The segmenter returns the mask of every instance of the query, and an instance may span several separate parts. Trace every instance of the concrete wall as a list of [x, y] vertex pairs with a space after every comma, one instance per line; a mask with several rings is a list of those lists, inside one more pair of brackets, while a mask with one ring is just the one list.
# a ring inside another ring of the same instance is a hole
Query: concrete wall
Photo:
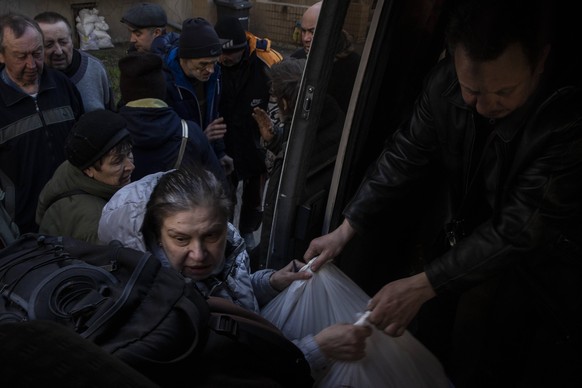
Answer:
[[[300, 20], [304, 10], [317, 0], [249, 0], [252, 5], [251, 9], [241, 10], [222, 8], [222, 12], [238, 14], [248, 13], [248, 20], [249, 30], [262, 37], [268, 37], [278, 44], [285, 46], [299, 46], [298, 42], [294, 42], [293, 35], [296, 22]], [[122, 43], [128, 41], [128, 33], [126, 27], [119, 21], [124, 11], [132, 5], [140, 1], [108, 0], [98, 0], [94, 2], [88, 2], [64, 0], [1, 0], [0, 5], [0, 13], [17, 12], [32, 16], [43, 11], [49, 10], [58, 12], [70, 18], [72, 26], [76, 23], [74, 19], [75, 10], [84, 7], [91, 8], [95, 5], [99, 12], [99, 16], [103, 16], [109, 27], [108, 32], [114, 43]], [[163, 6], [167, 13], [170, 26], [180, 26], [183, 20], [189, 17], [201, 16], [214, 23], [217, 19], [217, 8], [213, 0], [167, 0], [163, 1], [149, 0]], [[344, 28], [353, 35], [357, 43], [363, 42], [368, 27], [371, 10], [372, 0], [352, 0]]]

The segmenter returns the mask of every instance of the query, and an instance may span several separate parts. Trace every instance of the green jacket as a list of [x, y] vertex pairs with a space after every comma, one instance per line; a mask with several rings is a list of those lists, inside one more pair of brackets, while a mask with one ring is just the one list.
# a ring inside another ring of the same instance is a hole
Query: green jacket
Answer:
[[87, 176], [76, 167], [65, 161], [58, 167], [53, 176], [44, 187], [40, 195], [36, 215], [36, 221], [39, 225], [39, 233], [68, 236], [93, 243], [100, 243], [97, 232], [102, 210], [104, 206], [111, 197], [119, 188], [95, 180]]

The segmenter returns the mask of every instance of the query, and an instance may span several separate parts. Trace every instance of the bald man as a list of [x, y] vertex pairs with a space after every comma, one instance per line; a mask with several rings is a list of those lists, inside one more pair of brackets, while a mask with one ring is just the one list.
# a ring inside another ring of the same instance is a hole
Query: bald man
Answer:
[[301, 20], [301, 41], [303, 46], [302, 49], [298, 49], [292, 56], [298, 58], [306, 58], [310, 50], [312, 41], [320, 11], [321, 9], [322, 1], [319, 1], [308, 8], [304, 13]]
[[[328, 87], [328, 93], [335, 99], [345, 114], [348, 108], [351, 95], [360, 60], [360, 55], [353, 51], [352, 38], [350, 34], [343, 29], [337, 44], [331, 78]], [[303, 46], [290, 55], [294, 58], [307, 58], [310, 51], [323, 0], [315, 3], [306, 10], [302, 16], [301, 23], [301, 39]]]

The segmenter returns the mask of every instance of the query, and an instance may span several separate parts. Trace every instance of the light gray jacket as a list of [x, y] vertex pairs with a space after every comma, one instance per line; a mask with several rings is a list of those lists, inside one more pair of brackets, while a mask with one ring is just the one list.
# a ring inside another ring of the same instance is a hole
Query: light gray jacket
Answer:
[[[196, 283], [197, 288], [206, 296], [217, 296], [230, 300], [239, 305], [260, 314], [260, 308], [274, 298], [279, 293], [270, 284], [269, 278], [275, 270], [271, 269], [260, 270], [250, 274], [250, 260], [243, 240], [235, 226], [229, 223], [224, 267], [219, 275]], [[162, 249], [156, 244], [150, 247], [146, 247], [141, 231], [146, 205], [150, 195], [161, 176], [167, 172], [162, 172], [148, 175], [137, 181], [131, 183], [119, 190], [110, 200], [103, 209], [98, 231], [100, 239], [104, 244], [116, 239], [131, 248], [143, 251], [150, 251], [161, 261], [164, 266], [170, 267], [170, 263]], [[312, 335], [298, 340], [292, 339], [305, 355], [314, 374], [318, 373], [328, 366], [326, 357], [322, 354]]]

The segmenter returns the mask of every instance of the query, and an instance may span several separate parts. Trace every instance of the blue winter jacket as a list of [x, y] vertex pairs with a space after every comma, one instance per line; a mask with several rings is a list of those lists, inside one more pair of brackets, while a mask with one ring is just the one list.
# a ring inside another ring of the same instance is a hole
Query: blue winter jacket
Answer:
[[[199, 124], [203, 131], [211, 122], [220, 116], [219, 111], [219, 106], [221, 91], [220, 81], [221, 82], [220, 66], [217, 64], [212, 75], [209, 80], [204, 83], [205, 99], [206, 102], [204, 115], [201, 109], [198, 96], [196, 95], [195, 82], [199, 81], [187, 77], [180, 66], [178, 53], [179, 49], [176, 45], [164, 57], [165, 71], [167, 91], [166, 102], [177, 112], [180, 117], [191, 120]], [[225, 147], [223, 139], [210, 142], [219, 160], [225, 155]]]
[[[176, 112], [163, 101], [156, 99], [143, 99], [130, 102], [119, 109], [119, 113], [123, 116], [127, 123], [127, 128], [131, 135], [135, 165], [135, 169], [132, 175], [132, 180], [137, 180], [149, 174], [174, 168], [182, 140], [182, 126], [181, 119]], [[182, 159], [181, 166], [187, 166], [191, 164], [200, 165], [213, 173], [226, 184], [224, 172], [206, 137], [201, 129], [195, 122], [187, 120], [188, 130], [186, 148]]]

